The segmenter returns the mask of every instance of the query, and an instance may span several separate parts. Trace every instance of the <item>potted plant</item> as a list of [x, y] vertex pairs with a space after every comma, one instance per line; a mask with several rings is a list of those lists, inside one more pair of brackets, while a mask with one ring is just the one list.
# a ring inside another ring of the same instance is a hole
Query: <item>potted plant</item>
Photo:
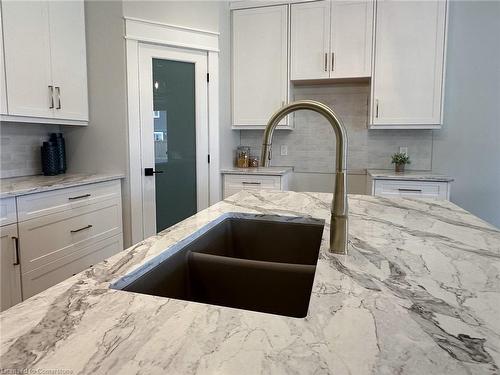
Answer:
[[392, 155], [392, 163], [395, 164], [395, 172], [398, 173], [403, 173], [405, 169], [405, 165], [411, 163], [408, 154], [399, 152]]

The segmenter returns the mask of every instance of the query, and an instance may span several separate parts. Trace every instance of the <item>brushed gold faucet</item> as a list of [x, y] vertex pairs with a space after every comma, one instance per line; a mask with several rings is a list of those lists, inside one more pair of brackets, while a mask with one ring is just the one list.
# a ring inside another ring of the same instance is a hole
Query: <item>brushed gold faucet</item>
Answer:
[[317, 101], [309, 100], [301, 100], [289, 104], [283, 107], [273, 114], [269, 120], [264, 133], [261, 155], [261, 165], [267, 167], [271, 158], [271, 150], [273, 133], [276, 127], [282, 118], [291, 113], [300, 110], [312, 110], [324, 116], [329, 122], [333, 128], [336, 138], [336, 171], [334, 191], [331, 213], [330, 234], [330, 251], [339, 254], [347, 254], [348, 226], [347, 179], [346, 165], [347, 147], [347, 135], [343, 124], [339, 117], [326, 105]]

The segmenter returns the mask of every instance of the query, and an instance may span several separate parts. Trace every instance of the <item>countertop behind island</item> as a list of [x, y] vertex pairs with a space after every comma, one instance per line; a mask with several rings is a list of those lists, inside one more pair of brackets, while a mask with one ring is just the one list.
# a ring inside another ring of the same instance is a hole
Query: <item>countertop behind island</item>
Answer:
[[115, 173], [98, 174], [78, 173], [73, 174], [69, 173], [52, 176], [37, 175], [31, 176], [17, 177], [0, 179], [0, 198], [12, 197], [54, 190], [106, 181], [121, 179], [125, 177], [123, 174]]
[[[349, 196], [350, 239], [349, 254], [343, 257], [328, 252], [331, 194], [284, 192], [243, 191], [223, 201], [4, 312], [0, 315], [1, 343], [0, 361], [2, 369], [63, 369], [82, 374], [123, 373], [166, 374], [313, 374], [322, 373], [345, 374], [496, 374], [500, 369], [500, 231], [450, 202], [354, 195]], [[138, 294], [109, 289], [109, 285], [125, 275], [139, 269], [178, 242], [189, 237], [213, 220], [226, 212], [243, 212], [324, 218], [326, 222], [307, 318], [300, 319]]]

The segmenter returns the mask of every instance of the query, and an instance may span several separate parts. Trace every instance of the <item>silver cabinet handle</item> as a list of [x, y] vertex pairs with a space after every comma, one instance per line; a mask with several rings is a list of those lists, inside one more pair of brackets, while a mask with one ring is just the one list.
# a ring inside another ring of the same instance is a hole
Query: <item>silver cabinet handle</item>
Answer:
[[378, 118], [379, 116], [379, 101], [380, 100], [376, 99], [376, 104], [375, 117]]
[[78, 196], [73, 197], [69, 197], [68, 200], [75, 200], [89, 197], [91, 196], [90, 192], [89, 194], [86, 194]]
[[19, 249], [19, 241], [18, 237], [12, 237], [14, 249], [14, 260], [13, 265], [18, 265], [20, 264]]
[[56, 85], [55, 89], [57, 93], [58, 105], [56, 108], [56, 109], [60, 109], [62, 108], [61, 99], [61, 91], [60, 87], [57, 87]]
[[420, 189], [414, 189], [402, 188], [397, 189], [401, 192], [416, 192], [420, 193], [423, 191]]
[[328, 66], [327, 68], [328, 62], [328, 55], [329, 54], [325, 53], [324, 60], [324, 70], [325, 72], [328, 71]]
[[335, 59], [335, 54], [333, 51], [331, 54], [331, 71], [334, 71]]
[[243, 181], [242, 184], [247, 185], [261, 185], [261, 182], [253, 182]]
[[49, 88], [50, 102], [51, 103], [49, 107], [49, 109], [53, 109], [54, 107], [54, 89], [52, 85], [49, 85], [48, 88]]
[[74, 230], [70, 230], [70, 233], [76, 233], [84, 230], [89, 229], [93, 227], [92, 225], [87, 225], [87, 226]]

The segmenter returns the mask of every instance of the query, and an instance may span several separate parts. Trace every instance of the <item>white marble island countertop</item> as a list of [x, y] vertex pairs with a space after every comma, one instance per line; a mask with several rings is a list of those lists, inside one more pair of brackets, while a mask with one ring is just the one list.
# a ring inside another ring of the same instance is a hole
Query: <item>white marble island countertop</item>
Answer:
[[124, 174], [71, 174], [69, 173], [52, 176], [37, 175], [31, 176], [8, 178], [0, 179], [0, 198], [12, 197], [29, 194], [60, 189], [65, 188], [82, 185], [106, 181], [124, 178]]
[[[152, 237], [0, 314], [1, 334], [0, 368], [9, 369], [58, 369], [80, 374], [434, 374], [499, 374], [500, 367], [500, 231], [449, 202], [353, 195], [349, 197], [350, 237], [349, 255], [339, 256], [328, 253], [330, 194], [283, 192], [253, 192], [243, 191]], [[170, 247], [226, 212], [247, 212], [322, 218], [327, 220], [307, 318], [300, 319], [138, 294], [109, 289], [111, 283], [150, 261]]]

